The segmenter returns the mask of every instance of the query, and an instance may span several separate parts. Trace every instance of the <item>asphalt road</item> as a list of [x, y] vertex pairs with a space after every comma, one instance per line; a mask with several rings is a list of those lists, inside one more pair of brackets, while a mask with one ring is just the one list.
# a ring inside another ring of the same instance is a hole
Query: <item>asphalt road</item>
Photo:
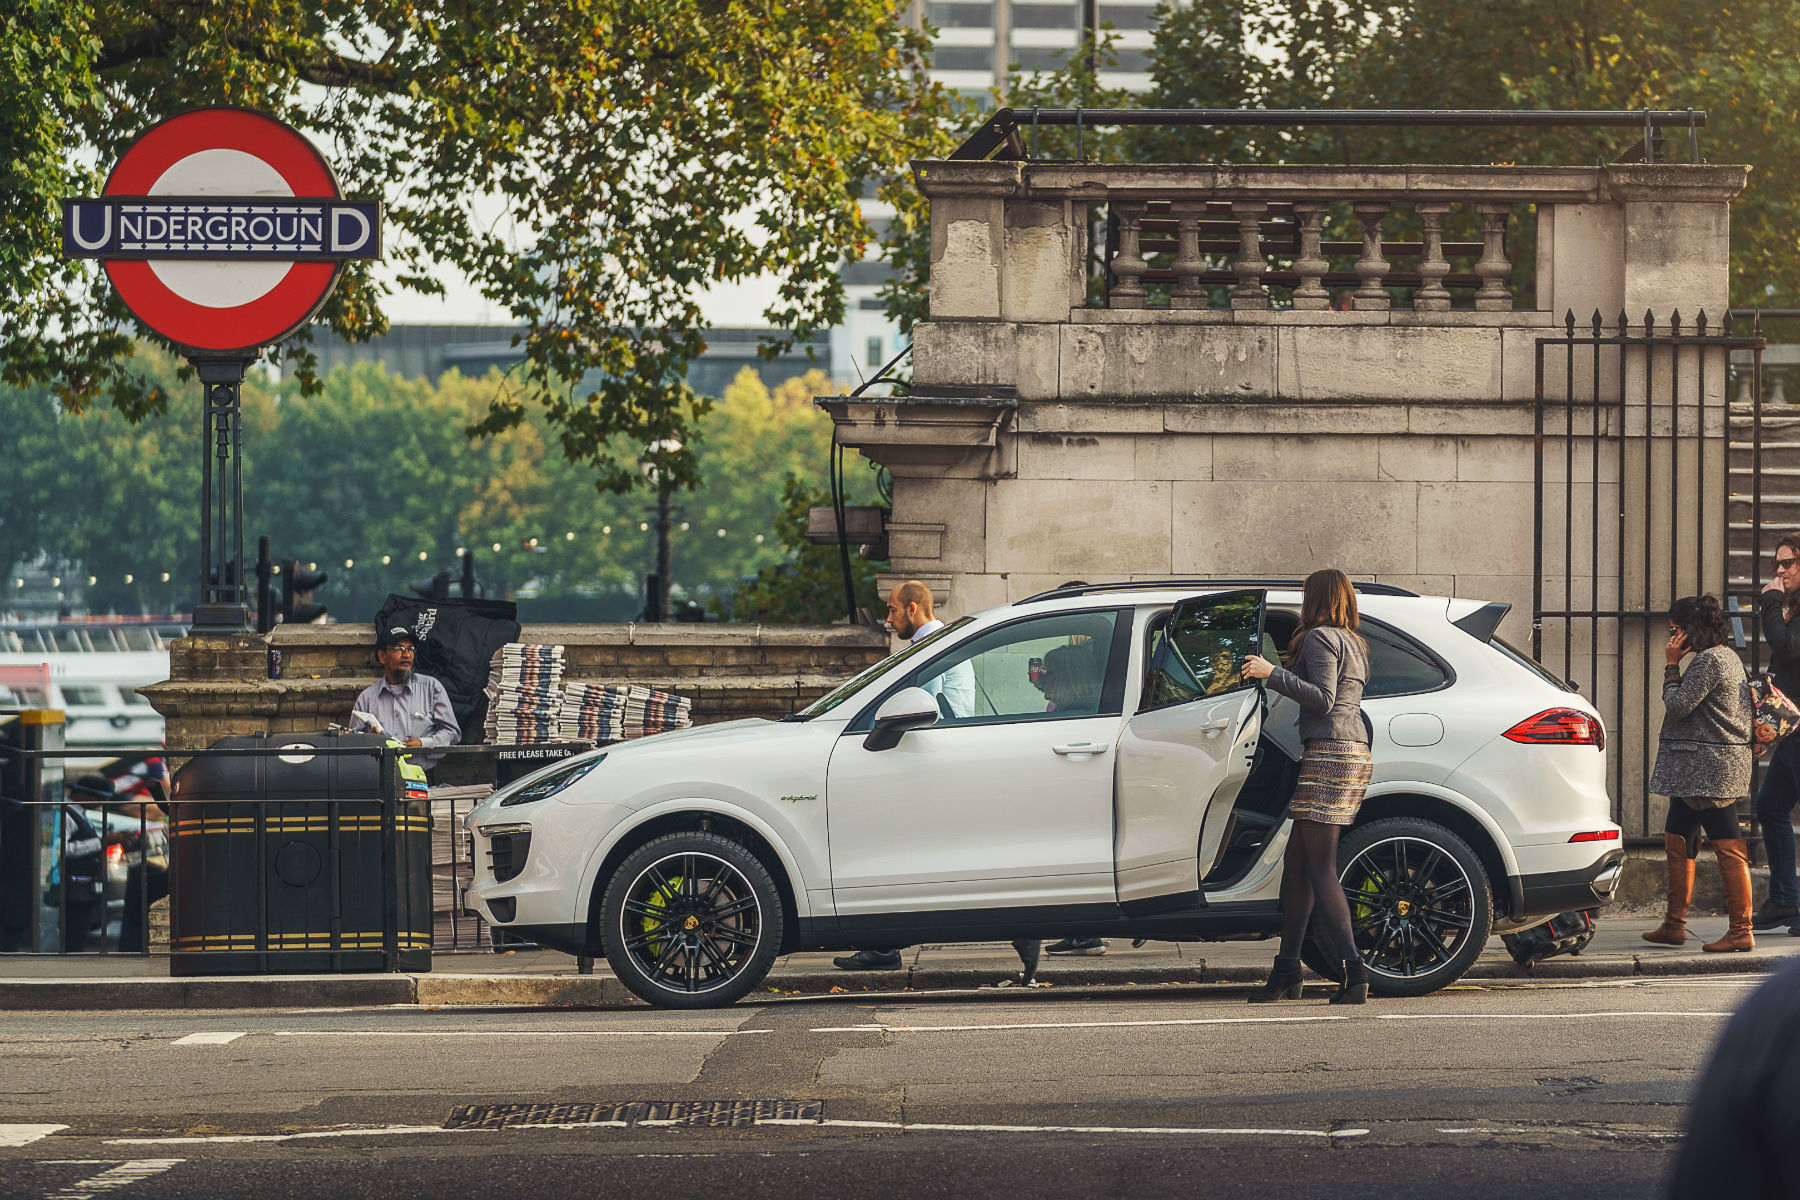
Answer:
[[1252, 1009], [1240, 989], [1155, 989], [1096, 997], [1045, 990], [883, 1002], [818, 997], [749, 1004], [714, 1012], [363, 1009], [184, 1013], [10, 1013], [0, 1025], [0, 1197], [193, 1197], [858, 1196], [1075, 1195], [1086, 1196], [1653, 1197], [1667, 1168], [1693, 1079], [1722, 1020], [1757, 977], [1727, 977], [1464, 985], [1425, 999], [1332, 1008], [1319, 999]]

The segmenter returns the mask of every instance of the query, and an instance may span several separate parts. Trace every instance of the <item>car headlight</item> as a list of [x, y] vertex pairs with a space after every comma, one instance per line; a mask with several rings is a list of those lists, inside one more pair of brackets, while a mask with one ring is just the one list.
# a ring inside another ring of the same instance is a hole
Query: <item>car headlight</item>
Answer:
[[532, 803], [549, 798], [582, 778], [606, 758], [606, 754], [602, 753], [590, 758], [583, 758], [552, 770], [546, 774], [530, 777], [522, 785], [499, 798], [499, 806], [508, 807]]

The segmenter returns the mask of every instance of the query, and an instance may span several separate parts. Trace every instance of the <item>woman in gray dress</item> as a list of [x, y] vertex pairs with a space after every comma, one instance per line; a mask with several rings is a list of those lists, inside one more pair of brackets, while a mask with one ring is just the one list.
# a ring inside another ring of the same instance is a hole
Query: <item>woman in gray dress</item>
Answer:
[[1360, 635], [1355, 591], [1344, 572], [1328, 568], [1311, 574], [1304, 583], [1300, 625], [1279, 666], [1253, 655], [1244, 659], [1243, 676], [1267, 680], [1270, 688], [1295, 700], [1303, 709], [1298, 728], [1304, 745], [1296, 791], [1288, 808], [1293, 825], [1286, 850], [1280, 894], [1282, 925], [1280, 948], [1268, 980], [1249, 997], [1253, 1003], [1300, 998], [1302, 988], [1299, 950], [1315, 908], [1344, 971], [1344, 982], [1330, 1003], [1365, 1003], [1368, 992], [1367, 970], [1356, 950], [1348, 903], [1337, 873], [1337, 848], [1340, 831], [1354, 822], [1372, 772], [1369, 737], [1359, 705], [1369, 673], [1367, 646]]
[[[1729, 627], [1718, 600], [1712, 594], [1679, 599], [1670, 610], [1663, 697], [1665, 713], [1649, 792], [1669, 797], [1665, 834], [1667, 909], [1662, 925], [1641, 935], [1648, 943], [1675, 946], [1686, 942], [1685, 922], [1693, 888], [1700, 832], [1704, 831], [1714, 850], [1723, 879], [1730, 924], [1725, 936], [1702, 947], [1711, 952], [1752, 951], [1751, 883], [1747, 851], [1733, 806], [1750, 792], [1752, 715], [1747, 675], [1741, 661], [1728, 645]], [[1678, 664], [1690, 652], [1694, 656], [1684, 674]]]

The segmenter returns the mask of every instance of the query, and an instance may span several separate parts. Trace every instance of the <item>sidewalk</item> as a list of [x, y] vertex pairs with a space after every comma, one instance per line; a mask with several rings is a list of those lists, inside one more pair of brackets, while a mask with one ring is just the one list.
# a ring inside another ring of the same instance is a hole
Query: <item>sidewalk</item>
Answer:
[[[166, 958], [129, 956], [0, 957], [0, 1010], [306, 1007], [408, 1004], [591, 1007], [641, 1003], [613, 978], [603, 959], [589, 976], [578, 975], [573, 959], [553, 951], [437, 955], [432, 972], [414, 975], [237, 976], [168, 978]], [[1654, 948], [1638, 938], [1656, 919], [1622, 914], [1603, 918], [1583, 954], [1550, 959], [1528, 972], [1517, 967], [1494, 937], [1465, 980], [1609, 978], [1768, 971], [1800, 950], [1800, 940], [1779, 929], [1758, 935], [1754, 953], [1705, 954], [1699, 945], [1724, 933], [1724, 917], [1701, 918], [1689, 924], [1690, 941], [1681, 948]], [[1210, 985], [1241, 988], [1264, 977], [1275, 950], [1274, 942], [1188, 943], [1153, 942], [1137, 950], [1116, 939], [1101, 957], [1044, 957], [1038, 978], [1052, 987], [1078, 989]], [[990, 988], [1019, 972], [1019, 959], [1007, 944], [924, 945], [905, 952], [903, 969], [889, 972], [845, 972], [832, 967], [830, 953], [793, 954], [778, 960], [764, 986], [773, 994], [882, 994]]]

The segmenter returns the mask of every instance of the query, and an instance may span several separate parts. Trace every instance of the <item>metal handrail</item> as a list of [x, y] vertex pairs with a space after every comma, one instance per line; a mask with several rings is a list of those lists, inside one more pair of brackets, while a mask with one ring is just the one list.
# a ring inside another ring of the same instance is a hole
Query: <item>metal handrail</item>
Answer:
[[[1583, 127], [1643, 128], [1643, 160], [1655, 162], [1655, 149], [1662, 127], [1686, 127], [1693, 161], [1699, 163], [1698, 128], [1708, 123], [1706, 111], [1692, 109], [1588, 110], [1420, 109], [1127, 109], [1045, 108], [1015, 109], [1008, 107], [997, 110], [948, 157], [960, 160], [985, 160], [1003, 147], [1010, 147], [1009, 158], [1035, 158], [1036, 130], [1042, 126], [1075, 126], [1079, 139], [1090, 126], [1347, 126], [1426, 127], [1430, 126]], [[1028, 148], [1017, 138], [1022, 127], [1032, 130], [1032, 146]]]

